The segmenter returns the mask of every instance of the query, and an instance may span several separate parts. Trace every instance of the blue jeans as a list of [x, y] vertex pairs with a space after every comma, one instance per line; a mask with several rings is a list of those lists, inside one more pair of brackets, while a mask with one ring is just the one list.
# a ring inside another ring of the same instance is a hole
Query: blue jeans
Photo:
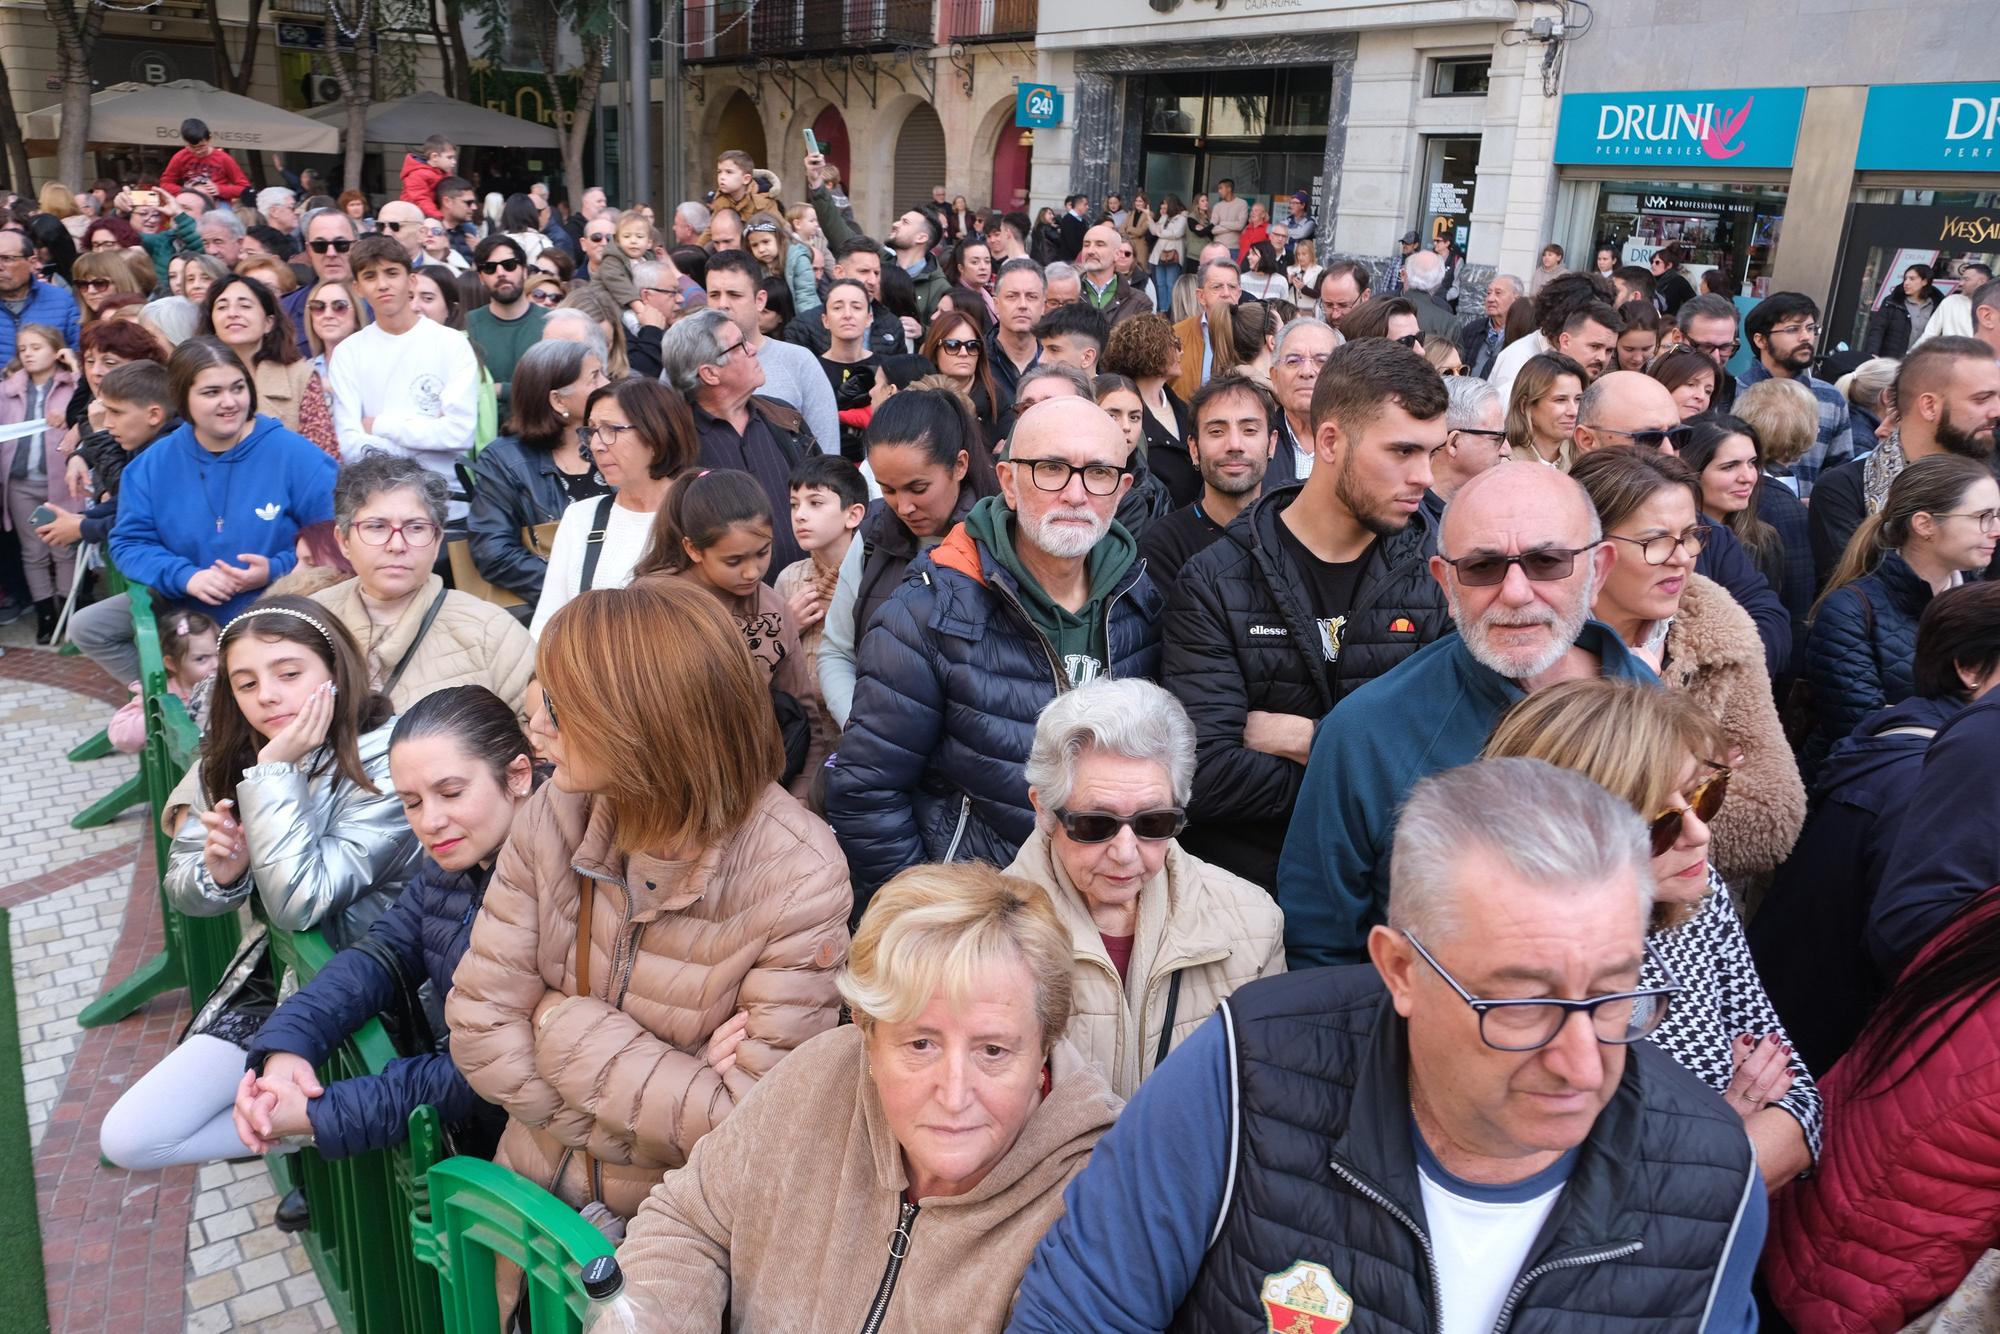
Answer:
[[1172, 318], [1172, 291], [1184, 270], [1179, 262], [1157, 264], [1153, 272], [1157, 312]]

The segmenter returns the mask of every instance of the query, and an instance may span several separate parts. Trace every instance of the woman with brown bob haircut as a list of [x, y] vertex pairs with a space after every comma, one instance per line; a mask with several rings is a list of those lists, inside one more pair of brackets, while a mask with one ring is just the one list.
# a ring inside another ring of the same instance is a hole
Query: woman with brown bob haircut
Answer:
[[548, 1188], [616, 1236], [646, 1196], [788, 1051], [837, 1022], [836, 975], [846, 956], [851, 893], [845, 861], [830, 830], [776, 784], [782, 763], [779, 735], [763, 676], [718, 599], [680, 580], [651, 580], [579, 596], [550, 621], [540, 639], [537, 674], [544, 693], [530, 732], [556, 773], [522, 812], [501, 855], [446, 1006], [455, 1060], [475, 1090], [510, 1113], [497, 1160]]

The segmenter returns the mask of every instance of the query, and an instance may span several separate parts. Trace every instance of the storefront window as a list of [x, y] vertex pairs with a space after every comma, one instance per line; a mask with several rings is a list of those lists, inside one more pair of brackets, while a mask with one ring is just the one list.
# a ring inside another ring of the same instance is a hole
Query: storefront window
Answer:
[[1887, 197], [1900, 202], [1858, 203], [1852, 209], [1829, 321], [1828, 348], [1874, 353], [1880, 350], [1869, 342], [1869, 331], [1883, 302], [1914, 264], [1930, 268], [1933, 285], [1946, 296], [1963, 285], [1965, 264], [1977, 262], [2000, 269], [2000, 192], [1869, 189], [1857, 192], [1864, 196]]
[[1326, 66], [1176, 73], [1146, 76], [1141, 92], [1145, 128], [1141, 142], [1142, 184], [1155, 204], [1168, 192], [1189, 203], [1197, 192], [1214, 190], [1217, 180], [1232, 178], [1240, 198], [1265, 201], [1279, 215], [1278, 201], [1298, 189], [1316, 190], [1322, 173], [1333, 76]]
[[[1770, 275], [1782, 225], [1788, 187], [1779, 184], [1656, 182], [1606, 182], [1601, 186], [1594, 232], [1597, 246], [1615, 246], [1621, 265], [1645, 265], [1656, 250], [1677, 242], [1685, 253], [1684, 271], [1696, 282], [1708, 269], [1722, 269], [1735, 295], [1768, 296]], [[1592, 256], [1579, 256], [1577, 267], [1589, 267]]]
[[1419, 232], [1429, 244], [1443, 237], [1463, 254], [1468, 244], [1481, 142], [1478, 136], [1462, 137], [1433, 137], [1426, 139], [1425, 196], [1419, 202]]

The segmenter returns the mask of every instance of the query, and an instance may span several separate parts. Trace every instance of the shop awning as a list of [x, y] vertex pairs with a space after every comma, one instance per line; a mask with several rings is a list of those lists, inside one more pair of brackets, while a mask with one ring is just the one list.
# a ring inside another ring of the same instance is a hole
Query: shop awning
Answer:
[[[366, 135], [369, 145], [416, 146], [431, 134], [442, 134], [458, 146], [500, 146], [553, 149], [560, 145], [556, 129], [432, 92], [424, 91], [371, 107], [366, 118]], [[306, 114], [312, 119], [337, 128], [345, 128], [345, 108], [337, 104], [317, 108]]]
[[[180, 126], [184, 120], [195, 116], [209, 125], [215, 146], [231, 150], [331, 153], [339, 150], [339, 132], [325, 124], [248, 97], [229, 93], [195, 79], [158, 84], [122, 83], [93, 94], [88, 147], [109, 148], [152, 144], [171, 151], [181, 147]], [[61, 106], [57, 105], [29, 113], [23, 127], [30, 154], [51, 153], [63, 134]]]

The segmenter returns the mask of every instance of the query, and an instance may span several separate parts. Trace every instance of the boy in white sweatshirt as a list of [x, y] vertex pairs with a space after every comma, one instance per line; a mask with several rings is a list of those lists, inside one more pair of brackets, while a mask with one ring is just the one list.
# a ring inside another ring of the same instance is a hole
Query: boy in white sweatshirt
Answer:
[[342, 341], [330, 365], [335, 430], [343, 459], [351, 460], [370, 447], [413, 458], [445, 478], [452, 489], [451, 518], [461, 518], [467, 507], [454, 465], [474, 443], [480, 370], [470, 342], [462, 333], [423, 317], [414, 305], [409, 258], [395, 238], [374, 234], [356, 241], [351, 259], [356, 288], [374, 311], [374, 322]]

